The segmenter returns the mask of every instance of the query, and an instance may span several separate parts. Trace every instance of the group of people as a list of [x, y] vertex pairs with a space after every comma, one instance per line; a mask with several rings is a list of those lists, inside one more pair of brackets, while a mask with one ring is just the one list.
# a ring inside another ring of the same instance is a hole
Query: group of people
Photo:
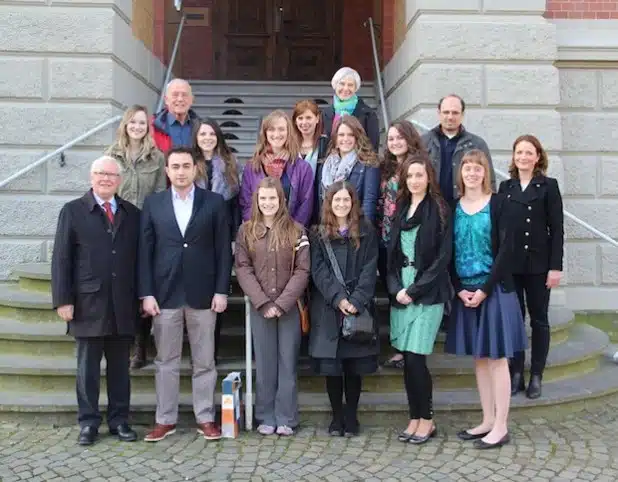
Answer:
[[[387, 287], [390, 304], [390, 340], [396, 352], [386, 364], [403, 368], [403, 380], [409, 404], [409, 423], [398, 437], [403, 443], [424, 444], [437, 434], [432, 405], [432, 378], [426, 362], [441, 326], [446, 330], [446, 352], [473, 357], [483, 416], [480, 424], [457, 434], [484, 450], [509, 443], [508, 420], [510, 397], [523, 389], [530, 398], [540, 397], [550, 338], [548, 311], [550, 290], [560, 283], [563, 252], [563, 213], [557, 180], [547, 177], [548, 158], [539, 140], [528, 134], [514, 140], [509, 179], [497, 186], [486, 141], [463, 128], [465, 101], [452, 93], [438, 102], [439, 125], [421, 137], [409, 121], [397, 121], [388, 127], [385, 147], [380, 155], [377, 114], [355, 94], [362, 81], [355, 70], [344, 66], [333, 76], [334, 102], [321, 111], [312, 99], [296, 103], [291, 116], [277, 109], [263, 119], [253, 157], [241, 168], [214, 119], [200, 119], [193, 110], [190, 84], [177, 78], [165, 88], [165, 109], [149, 119], [145, 108], [137, 106], [126, 111], [114, 145], [91, 165], [91, 189], [81, 198], [67, 203], [60, 212], [52, 261], [52, 302], [77, 342], [78, 443], [86, 445], [95, 442], [102, 419], [98, 407], [101, 356], [107, 362], [108, 426], [111, 433], [128, 442], [138, 438], [128, 423], [130, 392], [129, 366], [143, 367], [150, 330], [155, 334], [156, 424], [144, 439], [154, 443], [176, 432], [182, 347], [185, 329], [191, 349], [193, 404], [198, 432], [210, 441], [222, 436], [215, 419], [217, 316], [226, 310], [232, 269], [249, 301], [256, 370], [255, 411], [259, 434], [291, 436], [299, 426], [297, 367], [303, 333], [308, 330], [308, 350], [314, 372], [324, 376], [333, 416], [327, 432], [336, 437], [359, 434], [358, 408], [363, 376], [378, 371], [380, 341], [373, 301], [379, 276]], [[524, 383], [525, 311], [530, 315], [532, 331], [530, 381]], [[133, 359], [128, 358], [136, 334]]]

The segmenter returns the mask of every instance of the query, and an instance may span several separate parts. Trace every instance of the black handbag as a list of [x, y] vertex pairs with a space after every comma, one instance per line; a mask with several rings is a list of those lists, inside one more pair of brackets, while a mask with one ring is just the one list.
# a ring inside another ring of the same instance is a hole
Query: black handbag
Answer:
[[[368, 309], [364, 307], [363, 311], [355, 315], [347, 315], [343, 317], [341, 328], [341, 337], [347, 341], [358, 343], [373, 343], [377, 338], [376, 327], [374, 318]], [[325, 247], [336, 278], [343, 286], [348, 296], [351, 294], [348, 289], [339, 266], [336, 259], [329, 240], [325, 238]]]

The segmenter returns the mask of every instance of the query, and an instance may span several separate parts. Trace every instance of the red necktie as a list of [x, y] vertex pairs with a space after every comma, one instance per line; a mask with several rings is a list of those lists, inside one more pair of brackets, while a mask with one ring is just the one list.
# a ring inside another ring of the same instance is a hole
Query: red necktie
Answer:
[[104, 202], [103, 205], [105, 212], [112, 225], [113, 225], [114, 221], [114, 215], [112, 209], [111, 203], [107, 202]]

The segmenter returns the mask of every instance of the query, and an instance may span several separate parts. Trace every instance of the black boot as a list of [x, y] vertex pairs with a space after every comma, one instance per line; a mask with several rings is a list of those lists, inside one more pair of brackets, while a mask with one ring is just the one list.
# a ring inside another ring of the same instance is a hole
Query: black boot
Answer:
[[525, 352], [516, 352], [514, 357], [509, 360], [510, 364], [511, 386], [511, 396], [513, 396], [520, 392], [525, 390], [524, 368], [525, 358]]
[[540, 397], [542, 393], [542, 375], [532, 374], [530, 379], [526, 393], [527, 398], [532, 399], [536, 399]]
[[357, 412], [356, 408], [350, 408], [346, 406], [344, 417], [344, 426], [345, 428], [344, 433], [346, 437], [351, 437], [358, 436], [360, 431], [359, 422], [357, 416]]
[[130, 366], [131, 369], [139, 369], [145, 366], [147, 361], [147, 350], [150, 339], [150, 333], [152, 321], [152, 318], [145, 318], [140, 321], [140, 325], [138, 328], [135, 339], [133, 356], [131, 357]]
[[334, 412], [332, 420], [329, 426], [328, 431], [331, 436], [337, 436], [344, 437], [344, 422], [341, 413], [335, 414]]

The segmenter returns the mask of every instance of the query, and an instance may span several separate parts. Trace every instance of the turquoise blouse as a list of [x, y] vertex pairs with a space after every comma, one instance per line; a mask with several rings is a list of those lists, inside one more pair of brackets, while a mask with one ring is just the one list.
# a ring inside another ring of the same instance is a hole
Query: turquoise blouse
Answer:
[[454, 224], [455, 254], [455, 268], [463, 286], [467, 286], [484, 284], [489, 277], [493, 262], [493, 257], [491, 241], [491, 220], [489, 203], [480, 211], [472, 215], [467, 214], [458, 202], [456, 209]]

